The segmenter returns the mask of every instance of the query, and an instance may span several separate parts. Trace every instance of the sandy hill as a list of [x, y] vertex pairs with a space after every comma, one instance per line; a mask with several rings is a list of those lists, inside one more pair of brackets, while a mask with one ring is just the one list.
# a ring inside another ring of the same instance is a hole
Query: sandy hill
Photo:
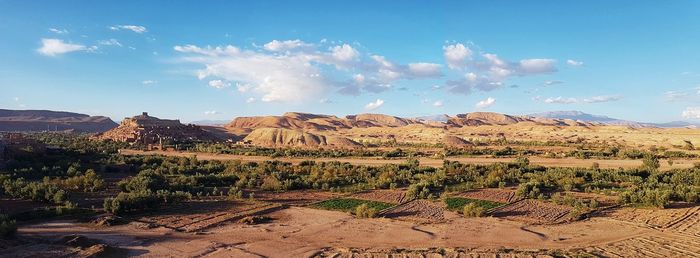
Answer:
[[350, 115], [346, 117], [354, 126], [359, 127], [400, 127], [405, 126], [411, 124], [421, 124], [417, 120], [402, 118], [394, 116], [379, 114], [359, 114], [357, 115]]
[[117, 124], [108, 117], [100, 116], [91, 116], [77, 113], [43, 110], [14, 110], [0, 109], [0, 131], [64, 131], [87, 132], [103, 132], [111, 129], [117, 127]]
[[474, 145], [470, 142], [459, 137], [451, 135], [445, 135], [443, 139], [443, 144], [448, 147], [461, 147], [472, 146]]
[[247, 136], [243, 140], [244, 143], [260, 146], [267, 146], [276, 147], [283, 146], [306, 147], [320, 147], [327, 146], [333, 148], [357, 148], [362, 146], [358, 143], [347, 138], [335, 136], [328, 136], [288, 129], [276, 128], [260, 128], [254, 130]]
[[168, 120], [150, 116], [145, 111], [143, 114], [129, 118], [125, 118], [118, 127], [103, 133], [96, 135], [97, 139], [135, 143], [152, 144], [164, 143], [165, 144], [176, 142], [209, 141], [222, 140], [215, 135], [204, 130], [199, 126], [190, 124], [186, 125], [177, 120]]
[[459, 126], [464, 126], [487, 125], [508, 125], [528, 121], [528, 120], [520, 117], [497, 113], [489, 112], [472, 112], [474, 113], [459, 114], [455, 117], [450, 118], [447, 122]]
[[244, 117], [238, 117], [224, 127], [235, 133], [246, 134], [258, 128], [279, 128], [299, 130], [322, 131], [332, 131], [357, 127], [363, 128], [370, 127], [399, 127], [414, 124], [421, 124], [416, 120], [380, 114], [368, 114], [350, 115], [345, 118], [339, 118], [335, 116], [293, 112], [288, 112], [281, 116], [266, 116]]

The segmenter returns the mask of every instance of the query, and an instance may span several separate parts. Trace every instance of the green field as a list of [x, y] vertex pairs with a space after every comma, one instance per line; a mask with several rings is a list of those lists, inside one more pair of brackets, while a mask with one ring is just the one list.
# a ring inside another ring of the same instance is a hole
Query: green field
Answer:
[[321, 209], [343, 211], [347, 212], [352, 211], [358, 206], [363, 204], [367, 204], [371, 208], [375, 209], [379, 211], [393, 206], [392, 204], [381, 202], [356, 199], [346, 198], [348, 199], [341, 198], [336, 199], [332, 199], [324, 201], [311, 205], [311, 207]]
[[474, 203], [481, 207], [485, 208], [487, 210], [498, 207], [504, 204], [504, 203], [495, 202], [482, 200], [465, 198], [461, 197], [448, 197], [444, 201], [448, 209], [454, 211], [461, 211], [465, 205], [470, 203]]

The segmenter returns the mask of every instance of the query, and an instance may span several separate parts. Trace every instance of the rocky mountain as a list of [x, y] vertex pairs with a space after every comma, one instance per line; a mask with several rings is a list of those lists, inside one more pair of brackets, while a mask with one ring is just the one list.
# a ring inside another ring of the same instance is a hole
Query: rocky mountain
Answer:
[[117, 124], [108, 117], [100, 116], [92, 116], [77, 113], [45, 110], [14, 110], [0, 109], [0, 131], [18, 131], [22, 132], [35, 131], [63, 131], [86, 132], [92, 133], [99, 132], [103, 132], [117, 127]]
[[209, 141], [224, 140], [212, 133], [205, 131], [199, 126], [191, 124], [184, 125], [178, 120], [168, 120], [150, 116], [145, 111], [143, 114], [122, 120], [118, 127], [95, 136], [96, 139], [135, 143], [154, 144], [178, 142]]
[[596, 124], [583, 121], [570, 119], [560, 119], [524, 116], [514, 116], [490, 112], [477, 112], [461, 114], [454, 117], [446, 115], [432, 117], [412, 118], [404, 118], [381, 114], [367, 114], [349, 115], [344, 118], [328, 115], [323, 115], [293, 112], [289, 112], [279, 116], [266, 116], [240, 117], [236, 118], [224, 127], [235, 134], [245, 135], [258, 128], [278, 128], [317, 132], [330, 131], [335, 131], [343, 129], [377, 127], [401, 127], [409, 125], [422, 125], [430, 127], [456, 127], [490, 125], [508, 125], [525, 122], [541, 125], [566, 126], [591, 126]]
[[355, 127], [365, 128], [368, 127], [398, 127], [413, 124], [421, 124], [415, 120], [380, 114], [367, 114], [351, 115], [341, 118], [335, 116], [293, 112], [288, 112], [280, 116], [266, 116], [244, 117], [238, 117], [224, 127], [235, 133], [248, 133], [259, 128], [278, 128], [317, 131], [333, 131], [343, 129], [349, 129]]

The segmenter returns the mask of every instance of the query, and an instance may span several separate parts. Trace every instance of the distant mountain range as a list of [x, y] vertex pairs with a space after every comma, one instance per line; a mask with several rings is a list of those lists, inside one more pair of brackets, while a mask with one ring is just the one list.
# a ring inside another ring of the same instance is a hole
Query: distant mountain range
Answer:
[[699, 126], [700, 124], [695, 124], [684, 121], [675, 121], [664, 123], [649, 123], [626, 120], [608, 117], [607, 116], [595, 115], [590, 114], [579, 111], [554, 111], [552, 112], [548, 112], [529, 114], [528, 116], [539, 118], [560, 119], [570, 119], [580, 121], [598, 123], [609, 125], [619, 125], [637, 127], [654, 127], [667, 128], [690, 127], [694, 128]]
[[[456, 127], [486, 125], [506, 125], [525, 122], [544, 125], [569, 126], [617, 125], [635, 127], [645, 127], [676, 128], [681, 127], [698, 128], [700, 125], [684, 121], [677, 121], [665, 123], [649, 123], [626, 120], [597, 115], [588, 114], [580, 111], [556, 111], [517, 116], [488, 112], [475, 112], [451, 116], [443, 114], [410, 118], [405, 118], [379, 114], [367, 114], [349, 115], [343, 118], [334, 116], [293, 112], [288, 112], [280, 116], [268, 116], [238, 117], [231, 121], [219, 120], [203, 120], [190, 122], [194, 124], [201, 125], [207, 128], [220, 128], [227, 131], [245, 135], [259, 128], [278, 128], [298, 130], [304, 129], [319, 131], [345, 129], [360, 127], [397, 127], [416, 124], [434, 127]], [[104, 132], [119, 126], [108, 117], [100, 116], [91, 116], [83, 114], [69, 112], [42, 110], [14, 110], [0, 109], [0, 131], [68, 131], [98, 133]]]
[[0, 109], [0, 131], [64, 131], [87, 132], [91, 133], [102, 132], [115, 128], [117, 124], [109, 118], [102, 116], [91, 116], [83, 114], [69, 112], [42, 110], [14, 110]]

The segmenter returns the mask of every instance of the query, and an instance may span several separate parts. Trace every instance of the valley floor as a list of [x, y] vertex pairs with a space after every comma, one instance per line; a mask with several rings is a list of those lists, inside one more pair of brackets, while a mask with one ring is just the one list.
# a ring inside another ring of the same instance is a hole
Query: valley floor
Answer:
[[[246, 162], [261, 162], [271, 160], [277, 160], [297, 164], [306, 160], [313, 160], [317, 162], [326, 162], [335, 161], [346, 162], [356, 165], [360, 165], [379, 166], [387, 164], [404, 164], [407, 159], [399, 158], [388, 159], [376, 158], [355, 158], [351, 157], [341, 158], [272, 158], [268, 156], [255, 156], [205, 153], [199, 152], [165, 151], [143, 151], [137, 150], [123, 149], [119, 152], [124, 155], [157, 155], [183, 157], [190, 157], [195, 156], [200, 160], [240, 160]], [[592, 159], [560, 158], [528, 157], [530, 164], [551, 167], [576, 167], [589, 168], [597, 162], [601, 168], [634, 168], [642, 166], [642, 160], [622, 159]], [[421, 166], [442, 167], [444, 160], [457, 161], [461, 163], [478, 164], [488, 164], [502, 162], [513, 162], [515, 158], [470, 157], [469, 157], [449, 157], [444, 159], [424, 158], [419, 159]], [[660, 160], [661, 170], [666, 170], [674, 168], [692, 168], [696, 162], [700, 162], [700, 159], [673, 159], [673, 166], [669, 165], [665, 160]]]
[[[608, 257], [700, 257], [700, 206], [685, 206], [660, 210], [625, 208], [605, 209], [582, 221], [541, 224], [528, 223], [517, 219], [520, 213], [505, 217], [465, 218], [454, 212], [438, 209], [439, 216], [422, 217], [410, 208], [394, 218], [358, 219], [344, 212], [308, 208], [306, 204], [315, 200], [332, 197], [332, 194], [320, 192], [300, 192], [296, 193], [283, 193], [279, 196], [262, 196], [263, 201], [239, 201], [224, 205], [218, 202], [193, 202], [184, 207], [129, 218], [130, 223], [113, 226], [97, 226], [93, 223], [70, 221], [55, 221], [23, 226], [19, 231], [27, 243], [3, 251], [5, 257], [33, 257], [90, 256], [89, 249], [76, 249], [55, 243], [63, 239], [77, 239], [83, 242], [101, 243], [112, 250], [99, 255], [150, 257], [385, 257], [390, 254], [405, 257], [499, 257], [547, 257], [555, 255], [577, 256], [583, 254]], [[236, 222], [239, 217], [252, 212], [269, 216], [272, 220], [263, 224], [249, 225]], [[288, 197], [297, 198], [306, 196], [307, 203], [280, 206], [276, 201], [285, 203]], [[422, 200], [430, 208], [438, 204]]]

